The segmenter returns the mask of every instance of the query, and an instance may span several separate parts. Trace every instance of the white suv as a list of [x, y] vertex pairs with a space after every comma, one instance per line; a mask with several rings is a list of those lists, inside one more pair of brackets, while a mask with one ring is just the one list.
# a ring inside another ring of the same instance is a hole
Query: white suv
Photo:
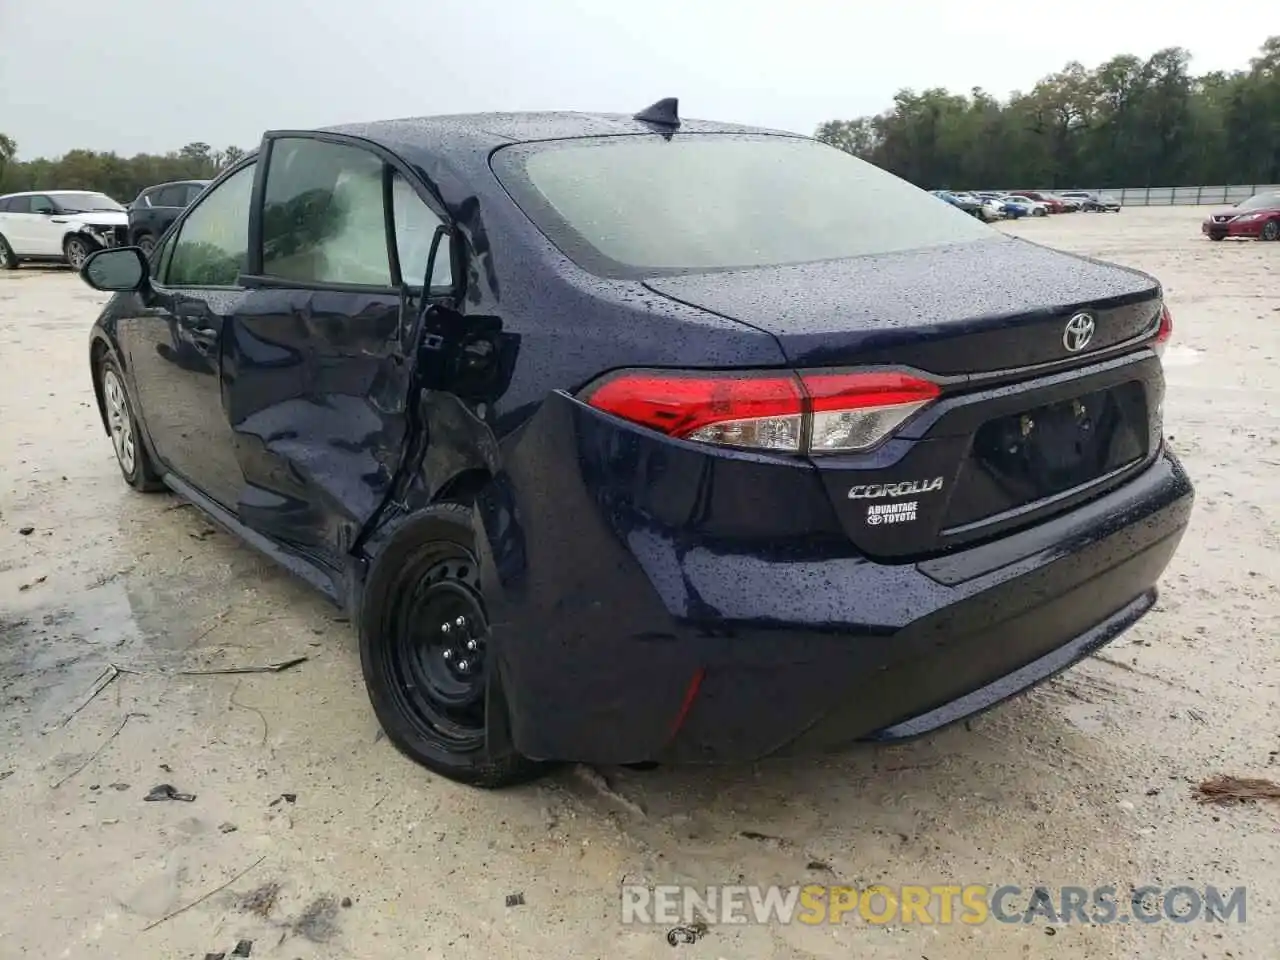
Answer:
[[14, 269], [23, 260], [65, 262], [78, 270], [90, 253], [102, 247], [121, 245], [126, 242], [128, 218], [124, 207], [104, 194], [84, 191], [50, 191], [9, 194], [0, 197], [0, 269]]

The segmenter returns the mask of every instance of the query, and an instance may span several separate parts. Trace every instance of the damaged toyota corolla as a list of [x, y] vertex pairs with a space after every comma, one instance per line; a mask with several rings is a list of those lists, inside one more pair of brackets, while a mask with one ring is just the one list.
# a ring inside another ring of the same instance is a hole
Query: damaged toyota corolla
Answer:
[[524, 114], [441, 117], [267, 133], [257, 151], [222, 174], [145, 255], [133, 247], [96, 252], [81, 270], [91, 287], [115, 293], [92, 329], [89, 358], [101, 415], [126, 480], [140, 490], [170, 489], [322, 591], [358, 624], [363, 671], [374, 710], [390, 739], [413, 760], [456, 780], [496, 788], [560, 760], [611, 763], [735, 762], [918, 736], [997, 704], [1091, 654], [1147, 613], [1192, 512], [1192, 485], [1162, 438], [1162, 350], [1173, 329], [1159, 283], [1145, 274], [1010, 238], [880, 169], [805, 136], [680, 118], [670, 99], [634, 115]]

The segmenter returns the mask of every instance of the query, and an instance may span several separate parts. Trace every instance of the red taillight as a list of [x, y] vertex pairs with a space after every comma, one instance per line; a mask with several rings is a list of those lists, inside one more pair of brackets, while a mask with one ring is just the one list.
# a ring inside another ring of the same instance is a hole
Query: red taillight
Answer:
[[759, 373], [734, 374], [654, 371], [627, 371], [607, 377], [584, 391], [584, 399], [595, 408], [674, 437], [726, 446], [787, 452], [834, 453], [867, 450], [894, 432], [903, 422], [938, 396], [941, 389], [932, 382], [896, 372], [848, 372], [812, 371], [795, 374]]
[[1163, 355], [1164, 350], [1173, 334], [1173, 324], [1172, 317], [1167, 305], [1162, 305], [1159, 327], [1153, 345], [1154, 349], [1158, 354]]

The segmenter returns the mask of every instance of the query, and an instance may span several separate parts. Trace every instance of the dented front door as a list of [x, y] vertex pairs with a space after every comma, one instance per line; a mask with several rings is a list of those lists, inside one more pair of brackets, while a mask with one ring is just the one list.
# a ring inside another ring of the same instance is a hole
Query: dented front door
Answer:
[[361, 141], [325, 135], [281, 134], [264, 142], [262, 172], [250, 260], [249, 292], [228, 324], [223, 355], [223, 381], [227, 409], [244, 483], [236, 509], [244, 524], [338, 570], [363, 529], [388, 497], [405, 452], [414, 364], [406, 346], [413, 312], [420, 301], [430, 240], [441, 221], [386, 155]]

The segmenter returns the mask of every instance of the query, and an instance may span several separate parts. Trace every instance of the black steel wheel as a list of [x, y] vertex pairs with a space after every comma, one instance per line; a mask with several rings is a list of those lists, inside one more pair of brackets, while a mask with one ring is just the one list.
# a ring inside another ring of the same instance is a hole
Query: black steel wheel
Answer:
[[373, 709], [391, 742], [411, 759], [451, 779], [476, 786], [497, 788], [528, 780], [544, 768], [516, 753], [507, 736], [505, 703], [491, 657], [488, 615], [481, 587], [480, 566], [471, 547], [471, 509], [461, 504], [444, 504], [433, 509], [416, 528], [405, 532], [379, 555], [369, 579], [360, 617], [362, 666]]

